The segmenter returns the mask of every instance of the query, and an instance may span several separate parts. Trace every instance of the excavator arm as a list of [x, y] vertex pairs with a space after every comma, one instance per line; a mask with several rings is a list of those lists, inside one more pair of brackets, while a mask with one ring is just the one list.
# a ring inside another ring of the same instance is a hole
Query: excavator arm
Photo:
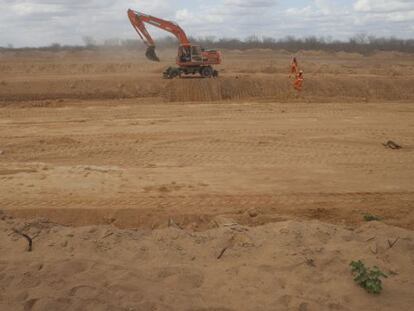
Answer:
[[154, 17], [146, 14], [129, 9], [128, 12], [128, 16], [133, 27], [136, 31], [140, 37], [147, 46], [146, 57], [153, 61], [160, 61], [155, 52], [155, 43], [151, 36], [146, 29], [145, 22], [151, 25], [171, 33], [175, 35], [179, 41], [182, 46], [191, 45], [185, 33], [180, 26], [173, 22]]

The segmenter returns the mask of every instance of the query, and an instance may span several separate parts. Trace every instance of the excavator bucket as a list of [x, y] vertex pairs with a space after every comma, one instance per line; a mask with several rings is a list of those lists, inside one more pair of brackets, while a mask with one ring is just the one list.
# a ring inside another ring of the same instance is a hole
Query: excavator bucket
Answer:
[[147, 49], [145, 54], [146, 56], [149, 60], [159, 62], [160, 60], [156, 54], [155, 51], [155, 47], [153, 46], [149, 46]]

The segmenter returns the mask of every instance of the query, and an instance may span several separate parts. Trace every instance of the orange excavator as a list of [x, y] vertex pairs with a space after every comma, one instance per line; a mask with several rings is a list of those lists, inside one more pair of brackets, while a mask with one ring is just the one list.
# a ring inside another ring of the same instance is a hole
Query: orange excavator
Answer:
[[159, 59], [155, 52], [155, 43], [146, 28], [145, 23], [149, 24], [171, 33], [174, 34], [179, 41], [178, 55], [176, 59], [176, 63], [179, 67], [169, 67], [163, 74], [165, 78], [172, 79], [176, 77], [182, 77], [182, 75], [197, 74], [205, 78], [218, 77], [218, 71], [213, 68], [213, 65], [217, 65], [221, 63], [221, 52], [214, 50], [206, 50], [201, 48], [200, 46], [191, 44], [182, 28], [174, 22], [168, 21], [139, 12], [129, 9], [128, 12], [128, 16], [133, 27], [147, 46], [146, 55], [147, 58], [152, 61], [159, 61]]

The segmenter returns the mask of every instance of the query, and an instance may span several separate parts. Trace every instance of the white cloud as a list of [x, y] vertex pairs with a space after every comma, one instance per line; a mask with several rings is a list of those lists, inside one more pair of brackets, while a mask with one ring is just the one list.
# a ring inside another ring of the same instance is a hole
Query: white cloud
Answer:
[[[395, 23], [414, 22], [414, 0], [358, 0], [354, 3], [353, 7], [357, 15], [356, 14], [357, 23], [365, 25], [371, 23], [376, 23], [385, 25], [386, 22]], [[409, 26], [402, 30], [406, 31], [405, 32], [409, 31]]]
[[380, 13], [398, 12], [402, 12], [408, 10], [414, 10], [414, 0], [357, 0], [354, 4], [354, 9], [359, 12]]
[[228, 6], [245, 7], [250, 8], [254, 8], [271, 7], [277, 4], [278, 0], [243, 0], [224, 0], [224, 5]]
[[58, 4], [48, 3], [34, 3], [22, 2], [18, 2], [16, 3], [10, 4], [10, 10], [16, 13], [17, 16], [27, 16], [40, 13], [43, 14], [50, 14], [62, 12], [63, 10], [62, 6]]
[[178, 9], [175, 14], [175, 18], [177, 22], [189, 20], [194, 18], [194, 15], [186, 9]]
[[0, 0], [0, 46], [10, 43], [16, 46], [29, 46], [46, 45], [56, 42], [64, 44], [82, 44], [82, 36], [91, 36], [99, 40], [110, 38], [126, 38], [134, 36], [126, 14], [128, 7], [150, 13], [156, 13], [162, 16], [174, 16], [175, 12], [167, 0], [40, 0]]
[[284, 13], [288, 16], [290, 16], [293, 18], [300, 18], [300, 19], [313, 17], [321, 15], [319, 11], [315, 10], [312, 6], [304, 6], [306, 7], [296, 8], [290, 8], [286, 9]]
[[324, 14], [331, 14], [333, 11], [334, 13], [334, 6], [332, 2], [333, 1], [325, 0], [314, 0], [314, 2], [317, 8]]
[[[57, 42], [64, 44], [82, 44], [82, 36], [91, 36], [100, 41], [110, 38], [138, 39], [132, 29], [126, 16], [126, 10], [130, 8], [163, 18], [176, 21], [183, 27], [189, 36], [239, 37], [244, 38], [250, 35], [281, 37], [292, 35], [297, 37], [310, 36], [330, 36], [336, 39], [345, 39], [357, 33], [363, 32], [380, 36], [414, 37], [414, 0], [356, 0], [346, 3], [342, 0], [304, 0], [303, 5], [294, 5], [287, 1], [277, 0], [224, 0], [204, 1], [192, 0], [187, 7], [184, 0], [174, 4], [168, 0], [0, 0], [0, 47], [10, 43], [16, 46], [30, 46], [45, 45]], [[149, 26], [149, 30], [154, 37], [165, 36], [166, 33]]]

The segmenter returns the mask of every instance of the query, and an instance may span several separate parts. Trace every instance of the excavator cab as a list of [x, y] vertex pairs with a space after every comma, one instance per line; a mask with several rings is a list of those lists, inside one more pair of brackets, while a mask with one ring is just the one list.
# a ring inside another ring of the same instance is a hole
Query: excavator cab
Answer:
[[195, 62], [202, 62], [202, 50], [200, 46], [194, 46], [196, 45], [192, 46], [191, 45], [192, 55], [192, 61]]
[[202, 51], [200, 47], [200, 46], [183, 45], [179, 47], [178, 52], [178, 57], [177, 62], [178, 64], [189, 65], [196, 65], [202, 63], [203, 60], [202, 55]]
[[180, 46], [178, 50], [178, 57], [177, 62], [184, 63], [191, 62], [191, 47], [189, 46]]

